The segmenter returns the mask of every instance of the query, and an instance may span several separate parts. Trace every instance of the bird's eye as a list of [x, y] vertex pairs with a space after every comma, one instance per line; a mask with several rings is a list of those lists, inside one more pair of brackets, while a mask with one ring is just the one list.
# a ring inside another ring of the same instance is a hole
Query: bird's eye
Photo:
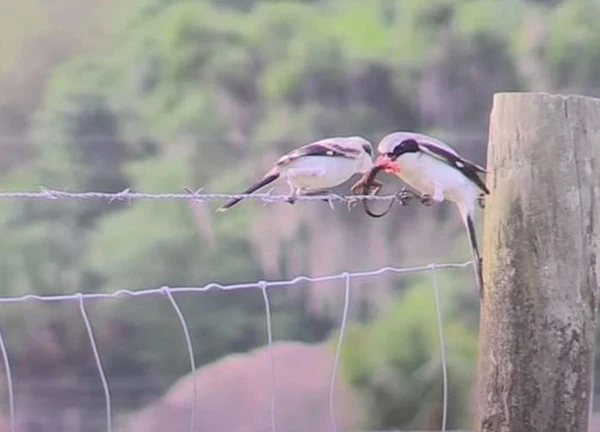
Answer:
[[407, 139], [394, 146], [393, 151], [387, 154], [393, 161], [404, 154], [418, 151], [418, 143], [413, 139]]
[[371, 156], [372, 156], [372, 147], [367, 145], [364, 145], [363, 148], [366, 152], [368, 154]]
[[400, 144], [395, 147], [392, 152], [388, 153], [388, 156], [393, 160], [394, 160], [400, 156], [403, 152], [404, 148], [402, 144]]

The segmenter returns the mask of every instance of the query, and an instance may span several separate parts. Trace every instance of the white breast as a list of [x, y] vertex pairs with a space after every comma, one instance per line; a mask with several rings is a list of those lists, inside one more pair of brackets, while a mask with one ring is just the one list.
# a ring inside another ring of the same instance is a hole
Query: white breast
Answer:
[[421, 153], [405, 153], [397, 159], [400, 166], [400, 173], [397, 175], [406, 183], [423, 194], [428, 194], [433, 195], [435, 182], [441, 187], [445, 198], [454, 202], [461, 202], [474, 200], [479, 194], [477, 186], [460, 172], [447, 164], [431, 156]]
[[[361, 158], [353, 159], [338, 157], [308, 156], [296, 160], [286, 165], [282, 170], [283, 177], [289, 174], [291, 180], [296, 187], [308, 189], [325, 189], [337, 186], [346, 181], [355, 174], [361, 170], [363, 162]], [[316, 175], [309, 175], [312, 171]]]

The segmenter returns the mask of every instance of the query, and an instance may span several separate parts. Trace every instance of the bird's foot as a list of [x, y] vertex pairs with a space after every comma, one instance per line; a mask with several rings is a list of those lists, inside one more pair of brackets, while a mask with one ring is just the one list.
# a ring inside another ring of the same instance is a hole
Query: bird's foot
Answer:
[[350, 188], [350, 192], [353, 194], [358, 195], [361, 190], [364, 186], [366, 179], [366, 178], [367, 177], [363, 176]]
[[432, 205], [435, 201], [433, 197], [429, 194], [422, 194], [419, 198], [422, 204], [428, 207]]
[[[366, 181], [368, 177], [365, 175], [354, 184], [350, 189], [351, 193], [356, 195], [360, 193], [365, 186]], [[373, 179], [370, 186], [366, 192], [367, 195], [376, 195], [381, 189], [384, 185], [380, 181]]]
[[395, 196], [395, 198], [402, 206], [409, 204], [412, 199], [419, 196], [416, 193], [406, 188], [402, 188]]
[[477, 199], [477, 202], [480, 208], [483, 209], [485, 208], [485, 196], [484, 194], [480, 194]]
[[347, 199], [346, 197], [346, 202], [348, 211], [349, 211], [356, 206], [359, 201], [359, 199], [358, 198], [348, 197]]
[[[375, 181], [373, 183], [367, 192], [368, 197], [369, 196], [376, 196], [381, 189], [382, 189], [383, 185], [381, 182]], [[350, 198], [346, 198], [348, 209], [349, 210], [356, 206], [359, 200], [361, 199], [357, 198], [349, 197]], [[357, 194], [358, 190], [352, 190], [353, 194]]]
[[289, 194], [287, 198], [284, 201], [292, 205], [295, 204], [297, 196], [299, 192], [299, 189], [294, 186], [289, 176], [289, 173], [287, 173], [288, 179], [287, 177], [287, 182], [289, 189]]

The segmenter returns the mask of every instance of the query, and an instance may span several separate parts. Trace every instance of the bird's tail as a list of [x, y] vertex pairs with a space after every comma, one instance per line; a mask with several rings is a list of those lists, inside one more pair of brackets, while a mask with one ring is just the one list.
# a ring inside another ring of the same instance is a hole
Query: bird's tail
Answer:
[[[274, 168], [264, 175], [262, 179], [252, 185], [242, 192], [243, 195], [250, 194], [263, 187], [271, 183], [276, 180], [280, 175], [278, 168]], [[225, 211], [239, 202], [245, 198], [239, 197], [237, 198], [233, 198], [228, 201], [216, 210], [220, 212]]]
[[462, 216], [467, 232], [470, 244], [471, 252], [473, 261], [473, 265], [475, 272], [476, 282], [479, 293], [480, 298], [484, 297], [483, 296], [483, 288], [482, 265], [482, 261], [478, 246], [475, 229], [471, 213], [465, 212]]

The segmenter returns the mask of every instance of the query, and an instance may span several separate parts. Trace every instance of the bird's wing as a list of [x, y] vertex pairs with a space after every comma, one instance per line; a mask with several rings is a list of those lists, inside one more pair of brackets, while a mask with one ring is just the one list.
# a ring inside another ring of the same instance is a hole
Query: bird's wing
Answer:
[[436, 147], [449, 153], [459, 156], [457, 151], [452, 147], [448, 144], [440, 140], [430, 136], [421, 133], [411, 132], [409, 137], [411, 137], [420, 144], [426, 144], [431, 146]]
[[323, 140], [308, 144], [293, 150], [280, 158], [275, 164], [279, 166], [285, 165], [302, 157], [311, 156], [338, 157], [349, 158], [355, 158], [361, 154], [361, 150], [351, 147], [342, 145], [334, 140]]
[[489, 191], [483, 181], [479, 178], [478, 173], [488, 173], [485, 169], [478, 165], [473, 163], [457, 154], [451, 152], [446, 149], [431, 143], [423, 142], [419, 142], [419, 148], [423, 153], [435, 158], [449, 165], [458, 170], [477, 185], [485, 194], [489, 194]]

